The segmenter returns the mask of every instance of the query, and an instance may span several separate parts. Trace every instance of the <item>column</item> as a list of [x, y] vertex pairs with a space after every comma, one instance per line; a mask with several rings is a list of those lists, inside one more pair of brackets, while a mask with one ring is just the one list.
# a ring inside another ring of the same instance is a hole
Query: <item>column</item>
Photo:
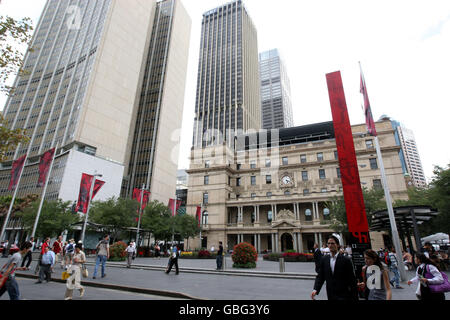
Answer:
[[274, 235], [275, 234], [271, 233], [271, 248], [272, 252], [275, 252], [274, 236]]
[[275, 239], [276, 241], [275, 240], [276, 248], [276, 252], [279, 252], [279, 236], [278, 232], [276, 233], [275, 234]]
[[322, 233], [319, 233], [319, 246], [321, 249], [323, 242], [323, 238]]
[[258, 252], [261, 252], [261, 234], [257, 234], [257, 238]]
[[303, 252], [303, 246], [302, 235], [303, 234], [299, 233], [296, 235], [298, 236], [298, 240], [299, 252]]
[[312, 216], [313, 220], [316, 219], [316, 213], [315, 202], [312, 202]]
[[277, 206], [275, 203], [274, 205], [273, 220], [276, 220], [277, 214]]
[[258, 204], [256, 207], [256, 220], [259, 224], [260, 220], [260, 218], [259, 211], [260, 207]]
[[297, 233], [293, 233], [293, 242], [294, 250], [297, 251], [298, 251], [297, 248]]
[[254, 246], [257, 253], [259, 252], [259, 249], [257, 241], [257, 234], [254, 234], [253, 236], [254, 240], [253, 238], [254, 242]]
[[316, 233], [314, 233], [314, 242], [316, 243], [320, 242], [318, 240], [318, 234]]
[[243, 219], [243, 208], [244, 207], [240, 206], [238, 208], [238, 223], [242, 223]]
[[299, 220], [301, 220], [300, 215], [299, 203], [297, 201], [296, 206], [297, 216], [297, 220], [301, 221]]

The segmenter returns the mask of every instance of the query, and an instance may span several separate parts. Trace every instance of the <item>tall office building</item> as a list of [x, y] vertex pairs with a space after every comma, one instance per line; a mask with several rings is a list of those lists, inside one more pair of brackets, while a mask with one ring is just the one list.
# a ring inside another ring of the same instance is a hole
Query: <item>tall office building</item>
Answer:
[[237, 0], [203, 13], [199, 61], [193, 136], [193, 146], [200, 146], [220, 144], [224, 141], [232, 143], [237, 130], [260, 129], [260, 100], [258, 68], [257, 32], [241, 0]]
[[272, 49], [259, 54], [260, 75], [261, 87], [261, 107], [262, 129], [272, 129], [292, 127], [293, 125], [293, 116], [291, 100], [290, 82], [283, 62], [277, 49]]
[[405, 160], [408, 172], [410, 175], [414, 186], [419, 187], [426, 187], [427, 184], [423, 169], [420, 158], [413, 131], [402, 126], [400, 126], [396, 128], [399, 133], [401, 143], [405, 158]]
[[[46, 199], [77, 200], [82, 173], [101, 173], [105, 184], [96, 196], [98, 200], [120, 195], [124, 172], [129, 162], [130, 154], [136, 150], [135, 143], [146, 140], [146, 147], [138, 149], [134, 154], [153, 154], [153, 161], [166, 161], [168, 149], [177, 142], [168, 140], [159, 151], [161, 136], [167, 137], [172, 125], [180, 127], [182, 112], [190, 27], [190, 19], [178, 0], [155, 1], [141, 0], [126, 1], [116, 0], [49, 0], [45, 5], [32, 40], [33, 51], [27, 53], [24, 63], [25, 74], [17, 77], [15, 81], [16, 93], [5, 102], [4, 114], [11, 128], [25, 128], [31, 137], [31, 141], [10, 152], [0, 171], [0, 195], [12, 194], [7, 189], [9, 183], [12, 161], [27, 153], [27, 159], [17, 193], [18, 197], [32, 193], [41, 195], [43, 188], [37, 188], [39, 158], [49, 148], [58, 147], [46, 194]], [[172, 173], [155, 166], [152, 171], [154, 179], [166, 179], [166, 184], [173, 182], [173, 194], [176, 186], [176, 163]], [[159, 132], [153, 135], [130, 136], [141, 122], [152, 123], [151, 127], [144, 127], [141, 132]], [[147, 55], [161, 49], [162, 54], [157, 57], [165, 62], [155, 65]], [[137, 162], [143, 169], [134, 176], [146, 175], [144, 159]], [[166, 202], [170, 195], [164, 187], [160, 192], [154, 192], [159, 199], [165, 191]], [[157, 109], [158, 113], [149, 110], [141, 111], [144, 105]], [[166, 91], [171, 91], [171, 97], [167, 97]], [[172, 118], [168, 122], [168, 112]]]

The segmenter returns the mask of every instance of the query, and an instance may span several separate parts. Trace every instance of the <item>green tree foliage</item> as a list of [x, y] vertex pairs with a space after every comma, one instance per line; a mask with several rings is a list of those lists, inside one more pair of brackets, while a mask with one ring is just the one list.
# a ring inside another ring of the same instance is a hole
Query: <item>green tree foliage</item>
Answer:
[[175, 219], [171, 217], [171, 213], [168, 207], [162, 203], [156, 200], [149, 202], [146, 207], [143, 214], [142, 218], [141, 223], [142, 228], [148, 230], [152, 233], [155, 240], [167, 240], [171, 239], [173, 232], [175, 228]]
[[[327, 221], [321, 222], [324, 224], [329, 224], [331, 229], [335, 230], [337, 232], [344, 232], [348, 231], [347, 220], [344, 198], [343, 196], [334, 196], [331, 200], [326, 202], [326, 206], [330, 211], [330, 217], [331, 221]], [[379, 189], [375, 188], [371, 189], [363, 188], [362, 190], [364, 201], [369, 227], [371, 226], [371, 214], [377, 210], [381, 210], [386, 208], [386, 204], [384, 198], [384, 193], [383, 189]]]
[[18, 128], [13, 130], [9, 129], [7, 120], [4, 117], [2, 113], [0, 113], [0, 162], [4, 161], [7, 152], [14, 149], [20, 143], [25, 143], [30, 140], [28, 136], [26, 136], [26, 131], [22, 129]]
[[189, 242], [189, 238], [198, 235], [200, 231], [200, 229], [198, 225], [198, 222], [196, 218], [192, 216], [187, 214], [182, 214], [184, 215], [178, 215], [172, 218], [173, 220], [174, 218], [174, 227], [175, 233], [179, 235], [183, 239], [187, 239]]
[[[71, 212], [70, 201], [63, 202], [63, 201], [59, 199], [56, 201], [46, 201], [44, 200], [36, 231], [35, 236], [38, 237], [55, 237], [61, 234], [65, 230], [72, 231], [72, 224], [73, 224], [79, 221], [79, 217]], [[27, 232], [31, 233], [33, 229], [37, 213], [39, 206], [40, 200], [36, 200], [22, 212], [15, 213], [17, 216], [22, 218], [24, 228]]]
[[114, 242], [124, 228], [133, 227], [137, 226], [135, 218], [137, 217], [137, 210], [139, 206], [138, 202], [132, 199], [112, 197], [105, 201], [96, 201], [92, 202], [92, 206], [89, 213], [89, 221], [95, 223], [103, 225], [103, 227], [111, 236]]

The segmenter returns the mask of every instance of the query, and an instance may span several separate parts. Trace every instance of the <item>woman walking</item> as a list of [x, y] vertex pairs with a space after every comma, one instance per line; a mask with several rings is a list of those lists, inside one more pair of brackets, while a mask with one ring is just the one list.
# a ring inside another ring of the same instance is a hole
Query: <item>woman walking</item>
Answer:
[[367, 288], [368, 291], [367, 300], [391, 300], [392, 295], [390, 286], [389, 281], [389, 276], [388, 271], [384, 268], [379, 256], [375, 251], [369, 249], [364, 252], [364, 257], [366, 265], [362, 268], [363, 274], [363, 282], [357, 284], [361, 289]]
[[444, 282], [442, 275], [432, 262], [422, 253], [417, 253], [415, 258], [415, 262], [418, 267], [416, 271], [416, 276], [408, 281], [408, 285], [415, 283], [419, 283], [416, 291], [416, 295], [419, 300], [445, 300], [445, 293], [434, 293], [429, 289], [429, 284], [440, 284]]
[[73, 290], [76, 289], [80, 290], [80, 298], [83, 297], [85, 291], [84, 287], [80, 285], [81, 280], [82, 266], [86, 261], [85, 253], [82, 250], [82, 244], [78, 243], [75, 247], [75, 252], [70, 262], [71, 263], [68, 267], [67, 273], [68, 272], [72, 274], [67, 280], [66, 285], [67, 287], [65, 295], [65, 300], [72, 300], [73, 294]]
[[125, 250], [126, 253], [127, 251], [127, 268], [130, 268], [132, 263], [133, 257], [134, 257], [136, 253], [136, 249], [134, 245], [133, 241], [130, 241], [128, 246]]

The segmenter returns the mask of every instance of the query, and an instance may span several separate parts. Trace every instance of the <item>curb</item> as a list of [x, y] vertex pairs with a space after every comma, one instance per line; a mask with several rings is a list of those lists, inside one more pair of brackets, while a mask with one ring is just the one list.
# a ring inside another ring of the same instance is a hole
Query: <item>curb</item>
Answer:
[[[98, 283], [99, 282], [86, 281], [82, 280], [81, 284], [88, 287], [93, 287], [109, 289], [114, 290], [118, 290], [131, 292], [145, 294], [163, 296], [182, 299], [195, 300], [209, 300], [204, 298], [194, 297], [184, 293], [174, 291], [170, 291], [151, 289], [120, 285], [116, 284]], [[15, 273], [16, 277], [36, 279], [40, 278], [37, 275], [21, 273], [16, 271]], [[66, 280], [55, 278], [51, 278], [51, 282], [66, 283]]]

